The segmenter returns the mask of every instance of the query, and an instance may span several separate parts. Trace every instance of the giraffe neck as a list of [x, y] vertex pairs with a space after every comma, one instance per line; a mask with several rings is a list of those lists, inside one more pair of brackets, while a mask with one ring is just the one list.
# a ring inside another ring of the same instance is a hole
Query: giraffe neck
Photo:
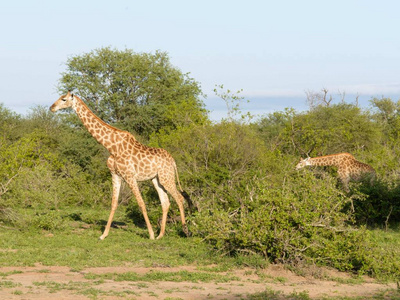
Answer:
[[115, 149], [115, 144], [112, 142], [118, 140], [114, 137], [122, 131], [116, 128], [109, 125], [102, 120], [93, 113], [89, 108], [79, 97], [75, 96], [76, 101], [72, 107], [75, 111], [82, 122], [92, 136], [101, 144], [102, 144], [112, 155]]
[[310, 158], [308, 161], [308, 165], [317, 166], [338, 166], [340, 165], [340, 161], [339, 158], [332, 155], [333, 156], [326, 156]]

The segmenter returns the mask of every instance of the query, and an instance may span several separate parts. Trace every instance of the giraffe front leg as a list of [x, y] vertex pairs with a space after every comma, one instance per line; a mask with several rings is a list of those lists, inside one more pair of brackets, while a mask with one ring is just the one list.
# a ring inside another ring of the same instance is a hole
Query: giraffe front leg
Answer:
[[111, 209], [107, 224], [103, 233], [100, 237], [100, 240], [104, 240], [108, 235], [112, 222], [114, 215], [118, 205], [118, 200], [120, 191], [121, 183], [122, 180], [121, 177], [114, 173], [113, 172], [112, 177], [113, 191]]
[[349, 186], [350, 178], [345, 178], [347, 177], [341, 179], [343, 187], [346, 193], [349, 193], [350, 191]]

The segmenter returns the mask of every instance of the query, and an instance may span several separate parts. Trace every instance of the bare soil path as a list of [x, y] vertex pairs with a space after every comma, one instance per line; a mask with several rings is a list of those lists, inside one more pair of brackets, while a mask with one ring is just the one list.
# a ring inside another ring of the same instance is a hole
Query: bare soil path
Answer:
[[218, 273], [234, 280], [205, 282], [195, 281], [166, 281], [160, 280], [142, 281], [105, 279], [102, 275], [135, 273], [139, 276], [152, 272], [179, 272], [183, 271], [199, 273], [203, 271], [193, 266], [185, 266], [177, 268], [156, 267], [152, 268], [138, 267], [123, 267], [89, 268], [77, 271], [66, 267], [38, 265], [34, 267], [0, 267], [0, 299], [72, 299], [76, 300], [87, 299], [203, 299], [246, 299], [250, 295], [268, 290], [278, 292], [280, 296], [274, 299], [283, 299], [290, 294], [305, 292], [312, 299], [320, 299], [326, 297], [365, 297], [375, 295], [389, 289], [397, 289], [396, 283], [383, 284], [366, 277], [359, 283], [353, 283], [350, 275], [334, 271], [324, 271], [326, 280], [317, 279], [312, 276], [299, 276], [279, 265], [271, 265], [266, 270], [242, 269]]

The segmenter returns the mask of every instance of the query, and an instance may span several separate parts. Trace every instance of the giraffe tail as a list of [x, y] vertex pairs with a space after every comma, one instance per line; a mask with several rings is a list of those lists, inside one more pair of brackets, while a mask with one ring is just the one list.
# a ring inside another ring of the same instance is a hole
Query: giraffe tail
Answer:
[[192, 212], [194, 207], [193, 203], [188, 193], [182, 189], [180, 182], [177, 168], [176, 163], [174, 160], [173, 163], [177, 180], [180, 191], [182, 195], [187, 202], [189, 207], [189, 211]]
[[174, 167], [177, 180], [180, 191], [183, 192], [183, 190], [180, 183], [178, 172], [177, 168], [176, 163], [174, 160], [173, 163]]

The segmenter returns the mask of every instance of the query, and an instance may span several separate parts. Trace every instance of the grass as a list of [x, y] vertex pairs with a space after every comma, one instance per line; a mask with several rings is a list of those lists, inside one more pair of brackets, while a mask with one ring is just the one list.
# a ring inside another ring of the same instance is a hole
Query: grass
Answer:
[[[213, 264], [218, 264], [218, 271], [235, 267], [238, 263], [242, 265], [250, 265], [254, 263], [258, 265], [266, 264], [265, 260], [261, 257], [256, 258], [248, 256], [234, 258], [217, 256], [199, 237], [182, 238], [179, 233], [180, 225], [168, 225], [167, 236], [160, 240], [150, 240], [147, 233], [147, 229], [135, 226], [131, 221], [127, 220], [123, 209], [118, 210], [114, 219], [117, 228], [112, 228], [108, 237], [102, 241], [98, 240], [108, 216], [108, 210], [83, 209], [79, 214], [73, 211], [53, 211], [49, 218], [61, 219], [60, 227], [46, 230], [34, 225], [17, 230], [0, 230], [0, 266], [33, 266], [38, 263], [44, 266], [66, 266], [76, 271], [89, 267], [126, 266], [129, 265], [150, 267], [155, 266], [173, 267], [183, 265], [192, 265], [207, 266]], [[34, 212], [24, 211], [25, 219], [36, 217]]]
[[0, 272], [0, 277], [4, 277], [3, 278], [11, 275], [18, 274], [22, 273], [22, 271], [18, 271], [14, 270], [15, 271], [4, 272]]
[[[384, 272], [378, 267], [374, 268], [374, 272], [369, 274], [381, 280], [393, 280], [400, 281], [400, 259], [398, 259], [400, 256], [400, 232], [399, 227], [395, 229], [386, 230], [376, 229], [367, 231], [368, 234], [371, 241], [374, 246], [370, 251], [372, 262], [372, 264], [377, 266], [384, 265], [391, 266], [391, 269]], [[393, 274], [398, 274], [394, 276]], [[395, 258], [395, 261], [392, 259]]]
[[54, 293], [59, 292], [63, 290], [70, 290], [80, 294], [88, 296], [89, 298], [96, 299], [100, 296], [113, 296], [120, 297], [124, 298], [124, 296], [131, 295], [140, 295], [133, 291], [123, 290], [125, 291], [118, 292], [110, 290], [108, 291], [97, 289], [91, 286], [93, 284], [89, 283], [75, 282], [71, 281], [67, 283], [63, 283], [63, 284], [52, 281], [43, 281], [41, 282], [34, 282], [34, 285], [38, 287], [46, 287], [50, 293]]
[[[67, 266], [74, 273], [90, 267], [131, 266], [154, 267], [165, 267], [165, 272], [154, 270], [141, 274], [130, 272], [95, 274], [91, 273], [85, 274], [86, 283], [78, 282], [59, 283], [51, 281], [34, 282], [36, 286], [46, 287], [52, 293], [62, 290], [72, 290], [91, 299], [97, 299], [103, 297], [134, 297], [139, 295], [135, 292], [127, 289], [119, 292], [96, 289], [98, 284], [109, 280], [127, 282], [135, 287], [137, 291], [148, 286], [148, 283], [161, 281], [203, 283], [212, 282], [217, 284], [239, 280], [229, 272], [238, 267], [249, 267], [253, 269], [247, 271], [247, 275], [256, 275], [263, 282], [285, 283], [286, 277], [263, 277], [259, 270], [268, 267], [268, 261], [258, 255], [239, 255], [235, 257], [220, 256], [198, 237], [185, 238], [180, 235], [180, 224], [174, 225], [168, 224], [167, 234], [163, 239], [154, 241], [148, 238], [147, 229], [133, 224], [132, 220], [127, 219], [124, 209], [119, 209], [114, 219], [115, 223], [108, 236], [103, 242], [98, 239], [101, 234], [108, 215], [108, 209], [81, 209], [53, 211], [47, 217], [57, 221], [47, 220], [44, 214], [38, 217], [37, 212], [28, 210], [18, 213], [24, 216], [24, 226], [0, 229], [0, 266], [33, 266], [39, 263], [44, 266]], [[381, 263], [385, 253], [391, 253], [393, 257], [400, 257], [400, 230], [381, 231], [376, 229], [367, 231], [375, 246], [374, 251], [377, 264]], [[265, 292], [249, 295], [247, 299], [310, 299], [307, 292], [295, 293], [287, 297], [278, 292], [267, 290]], [[22, 295], [22, 291], [18, 289], [19, 285], [7, 278], [22, 271], [0, 272], [0, 289], [14, 289], [14, 295]], [[400, 299], [399, 290], [387, 290], [370, 299]], [[196, 266], [195, 271], [168, 271], [168, 267], [177, 267], [186, 265]], [[353, 279], [343, 279], [327, 278], [342, 283], [361, 284], [363, 280]], [[37, 272], [46, 273], [50, 271], [45, 267]], [[331, 299], [351, 299], [335, 297]], [[377, 274], [384, 278], [384, 274]]]
[[13, 288], [18, 286], [20, 285], [13, 282], [14, 281], [6, 280], [0, 280], [0, 289], [3, 288]]
[[85, 278], [93, 280], [99, 279], [103, 279], [117, 281], [132, 281], [136, 282], [145, 281], [160, 281], [181, 282], [183, 281], [196, 283], [201, 282], [212, 282], [219, 283], [240, 280], [238, 277], [213, 273], [201, 272], [191, 272], [187, 271], [167, 272], [163, 271], [163, 272], [151, 270], [145, 274], [141, 275], [134, 272], [116, 273], [95, 274], [91, 273], [85, 275]]
[[265, 291], [260, 293], [256, 293], [252, 295], [250, 295], [248, 299], [251, 300], [262, 300], [266, 299], [273, 300], [281, 300], [285, 299], [296, 300], [309, 300], [310, 298], [307, 292], [301, 292], [299, 293], [295, 292], [291, 294], [288, 296], [283, 295], [283, 293], [274, 291], [268, 289]]
[[[257, 255], [238, 255], [234, 257], [219, 256], [206, 244], [198, 237], [183, 238], [180, 234], [181, 227], [179, 223], [175, 225], [167, 224], [167, 235], [161, 240], [149, 240], [146, 228], [134, 225], [132, 220], [128, 218], [125, 207], [119, 207], [114, 218], [114, 227], [107, 238], [101, 242], [98, 238], [101, 234], [108, 217], [108, 210], [103, 208], [96, 209], [88, 208], [76, 208], [54, 211], [27, 209], [15, 213], [22, 220], [20, 225], [19, 230], [3, 228], [0, 232], [0, 266], [32, 266], [39, 263], [45, 266], [67, 266], [76, 271], [89, 267], [123, 266], [130, 265], [150, 267], [155, 266], [173, 267], [183, 265], [195, 265], [209, 272], [222, 272], [238, 266], [247, 266], [259, 269], [267, 267], [269, 261]], [[374, 248], [369, 250], [377, 264], [385, 263], [385, 257], [400, 257], [400, 229], [385, 231], [377, 230], [367, 230], [369, 237], [373, 242]], [[393, 269], [387, 274], [371, 274], [379, 278], [390, 278], [390, 273], [399, 273], [398, 269]], [[399, 269], [400, 264], [391, 264]], [[42, 228], [53, 228], [49, 231]], [[39, 217], [41, 222], [36, 222]]]
[[17, 251], [5, 251], [0, 257], [0, 266], [32, 266], [37, 263], [47, 266], [56, 265], [67, 266], [76, 270], [87, 267], [120, 266], [130, 264], [146, 266], [158, 265], [163, 266], [175, 266], [185, 264], [193, 264], [210, 261], [211, 255], [206, 246], [201, 243], [199, 239], [186, 240], [179, 237], [169, 237], [160, 241], [152, 241], [124, 231], [114, 230], [108, 238], [103, 241], [98, 241], [98, 230], [86, 230], [78, 235], [68, 231], [56, 232], [49, 236], [47, 232], [21, 232], [10, 235], [5, 232], [0, 232], [0, 249], [13, 249]]
[[394, 254], [395, 256], [400, 257], [400, 227], [395, 229], [384, 230], [378, 229], [374, 229], [369, 231], [370, 238], [376, 246], [377, 255], [381, 256], [385, 253], [389, 252]]

